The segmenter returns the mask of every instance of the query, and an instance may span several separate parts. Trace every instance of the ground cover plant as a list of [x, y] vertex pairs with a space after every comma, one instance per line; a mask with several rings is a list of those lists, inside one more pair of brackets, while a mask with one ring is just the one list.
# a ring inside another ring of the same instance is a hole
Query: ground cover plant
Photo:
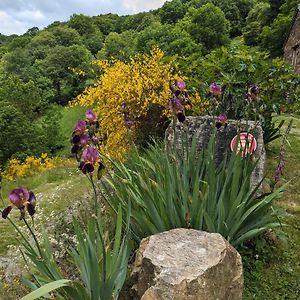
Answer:
[[[299, 158], [300, 136], [299, 131], [300, 125], [299, 116], [286, 114], [275, 118], [279, 124], [283, 118], [286, 121], [293, 120], [293, 124], [291, 132], [288, 139], [289, 143], [286, 148], [286, 154], [285, 165], [283, 175], [280, 180], [282, 183], [292, 179], [282, 198], [276, 201], [276, 206], [285, 213], [283, 221], [287, 225], [255, 240], [245, 248], [240, 250], [243, 260], [245, 282], [244, 299], [248, 300], [253, 299], [262, 299], [266, 298], [273, 299], [298, 299], [300, 295], [299, 293], [300, 263], [299, 259], [300, 235], [300, 221], [299, 174]], [[267, 159], [268, 166], [267, 177], [274, 180], [274, 174], [273, 170], [278, 166], [278, 156], [280, 149], [280, 140], [275, 140], [268, 146]]]

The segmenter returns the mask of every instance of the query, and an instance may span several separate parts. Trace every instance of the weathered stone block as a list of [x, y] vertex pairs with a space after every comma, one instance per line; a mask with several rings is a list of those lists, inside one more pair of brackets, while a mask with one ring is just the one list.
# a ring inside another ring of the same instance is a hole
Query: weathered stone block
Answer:
[[243, 280], [242, 262], [239, 254], [220, 234], [214, 233], [209, 233], [192, 229], [184, 229], [180, 228], [154, 235], [142, 240], [141, 244], [136, 257], [133, 270], [133, 276], [136, 280], [135, 288], [137, 293], [137, 299], [148, 300], [223, 300], [242, 300]]

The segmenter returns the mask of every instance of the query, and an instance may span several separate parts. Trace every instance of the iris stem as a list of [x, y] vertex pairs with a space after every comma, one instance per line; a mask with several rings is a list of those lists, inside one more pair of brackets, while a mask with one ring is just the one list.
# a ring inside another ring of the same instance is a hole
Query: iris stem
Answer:
[[23, 234], [15, 223], [8, 217], [7, 216], [8, 221], [12, 224], [15, 229], [20, 235], [23, 239], [26, 244], [31, 248], [32, 248], [30, 244]]
[[92, 175], [88, 175], [90, 176], [87, 176], [89, 180], [91, 183], [94, 193], [94, 197], [95, 213], [96, 217], [98, 217], [98, 208], [97, 193], [96, 187], [93, 180]]
[[40, 247], [39, 244], [39, 243], [35, 235], [30, 226], [26, 220], [27, 219], [23, 218], [22, 219], [29, 230], [34, 239], [35, 242], [39, 252], [40, 256], [42, 256], [42, 252]]
[[104, 241], [100, 227], [98, 222], [98, 218], [96, 221], [96, 223], [98, 232], [102, 246], [103, 263], [103, 280], [105, 285], [106, 280], [106, 276], [107, 270], [106, 271], [107, 266], [106, 265], [107, 261], [106, 256], [106, 249]]
[[172, 137], [174, 138], [173, 143], [173, 151], [176, 151], [176, 144], [177, 140], [176, 142], [177, 137], [176, 132], [176, 116], [174, 112], [173, 114], [173, 118], [172, 127], [174, 136]]

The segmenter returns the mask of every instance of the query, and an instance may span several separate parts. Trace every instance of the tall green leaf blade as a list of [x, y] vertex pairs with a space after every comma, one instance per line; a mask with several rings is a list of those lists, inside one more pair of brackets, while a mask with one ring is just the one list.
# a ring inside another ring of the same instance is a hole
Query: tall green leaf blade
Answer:
[[37, 299], [41, 297], [45, 296], [49, 293], [62, 287], [68, 286], [69, 285], [71, 281], [66, 279], [62, 279], [60, 280], [54, 281], [43, 286], [25, 296], [20, 299], [21, 300], [32, 300]]

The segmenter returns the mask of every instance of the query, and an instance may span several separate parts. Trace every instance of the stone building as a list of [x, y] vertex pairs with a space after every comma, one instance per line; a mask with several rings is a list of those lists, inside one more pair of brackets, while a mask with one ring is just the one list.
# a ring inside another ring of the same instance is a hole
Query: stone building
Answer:
[[300, 4], [299, 4], [292, 22], [291, 26], [284, 44], [284, 57], [287, 62], [291, 64], [294, 68], [295, 72], [300, 73]]

